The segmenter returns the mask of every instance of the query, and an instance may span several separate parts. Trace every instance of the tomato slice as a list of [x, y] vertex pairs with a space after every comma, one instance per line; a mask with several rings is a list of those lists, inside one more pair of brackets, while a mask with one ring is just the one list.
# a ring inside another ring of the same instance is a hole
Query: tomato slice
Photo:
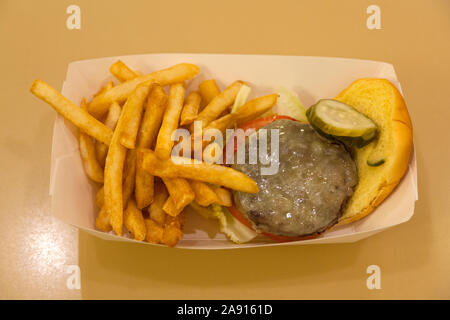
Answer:
[[244, 216], [233, 204], [232, 206], [227, 208], [228, 210], [233, 216], [236, 219], [247, 227], [254, 231], [254, 230], [250, 221], [246, 218]]
[[287, 119], [296, 121], [298, 121], [288, 116], [280, 115], [275, 115], [277, 114], [265, 117], [256, 119], [248, 122], [240, 126], [239, 128], [243, 129], [244, 131], [252, 128], [256, 130], [273, 122], [277, 120], [283, 119]]
[[[294, 237], [277, 235], [265, 232], [261, 232], [261, 234], [277, 242], [288, 242], [302, 240], [312, 239], [318, 236], [320, 234], [315, 234], [304, 236]], [[233, 217], [243, 224], [247, 227], [254, 231], [255, 231], [250, 221], [233, 205], [230, 207], [228, 207], [229, 212], [233, 215]]]

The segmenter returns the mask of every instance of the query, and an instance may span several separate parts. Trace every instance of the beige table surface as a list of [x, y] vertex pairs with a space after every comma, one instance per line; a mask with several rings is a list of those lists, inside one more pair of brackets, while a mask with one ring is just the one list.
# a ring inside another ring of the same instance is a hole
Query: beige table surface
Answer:
[[[272, 299], [333, 298], [379, 299], [384, 298], [450, 298], [450, 137], [448, 123], [450, 119], [450, 1], [386, 1], [382, 0], [336, 1], [214, 1], [100, 1], [2, 1], [0, 5], [1, 72], [0, 81], [1, 120], [0, 131], [1, 169], [0, 204], [0, 298], [149, 298], [154, 299], [181, 298], [268, 298]], [[381, 60], [394, 64], [401, 83], [413, 122], [418, 165], [419, 197], [414, 216], [409, 222], [359, 242], [351, 244], [251, 249], [226, 251], [188, 251], [103, 241], [49, 217], [50, 200], [48, 193], [52, 128], [56, 112], [27, 92], [34, 78], [42, 78], [60, 90], [68, 62], [88, 58], [156, 52], [229, 53], [329, 56]], [[80, 6], [82, 21], [81, 30], [68, 30], [66, 9], [72, 2]], [[380, 5], [382, 30], [368, 30], [366, 8], [372, 4]], [[381, 267], [381, 290], [368, 290], [366, 267], [373, 264]], [[66, 285], [69, 265], [80, 265], [82, 290], [70, 290]]]

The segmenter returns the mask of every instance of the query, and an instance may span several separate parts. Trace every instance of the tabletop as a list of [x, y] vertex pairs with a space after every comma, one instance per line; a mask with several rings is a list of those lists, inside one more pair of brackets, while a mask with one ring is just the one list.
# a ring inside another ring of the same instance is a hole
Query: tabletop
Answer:
[[[450, 115], [448, 88], [450, 81], [450, 0], [420, 1], [357, 0], [347, 1], [268, 1], [264, 0], [122, 1], [100, 0], [95, 1], [3, 0], [0, 4], [0, 36], [2, 40], [0, 90], [2, 105], [0, 132], [1, 163], [0, 230], [0, 299], [102, 299], [107, 298], [144, 299], [342, 299], [450, 298], [450, 165], [448, 122]], [[111, 56], [160, 52], [268, 54], [341, 57], [385, 61], [394, 65], [412, 118], [417, 156], [419, 199], [416, 203], [415, 213], [410, 221], [355, 243], [341, 244], [256, 248], [240, 250], [204, 251], [174, 249], [102, 240], [66, 224], [50, 216], [49, 178], [52, 131], [56, 113], [30, 94], [29, 87], [34, 79], [41, 78], [61, 90], [68, 63], [77, 60]], [[379, 289], [368, 289], [368, 266], [379, 266], [381, 285]], [[77, 12], [81, 15], [75, 19], [72, 15]]]

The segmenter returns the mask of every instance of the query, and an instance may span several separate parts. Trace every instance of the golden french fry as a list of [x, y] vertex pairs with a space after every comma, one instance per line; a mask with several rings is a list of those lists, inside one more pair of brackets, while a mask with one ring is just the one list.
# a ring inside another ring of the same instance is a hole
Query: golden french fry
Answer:
[[212, 187], [218, 198], [218, 202], [215, 202], [218, 204], [223, 206], [228, 207], [232, 206], [232, 195], [230, 191], [224, 188], [219, 187], [215, 186], [212, 186]]
[[98, 92], [94, 94], [94, 97], [100, 95], [104, 93], [113, 87], [114, 85], [112, 81], [108, 82], [105, 86], [101, 87], [101, 88]]
[[150, 82], [146, 82], [138, 85], [131, 95], [130, 95], [123, 108], [122, 112], [123, 122], [121, 128], [120, 126], [119, 139], [121, 144], [129, 149], [134, 149], [137, 135], [142, 116], [145, 101], [150, 91], [152, 83]]
[[106, 157], [108, 150], [108, 146], [98, 141], [95, 141], [95, 145], [96, 157], [101, 167], [104, 168]]
[[[154, 85], [148, 98], [147, 105], [138, 134], [136, 143], [138, 148], [149, 148], [152, 146], [160, 128], [167, 102], [167, 96], [163, 88], [158, 85]], [[138, 208], [142, 209], [152, 203], [154, 194], [154, 176], [142, 169], [141, 163], [142, 163], [140, 154], [138, 152], [137, 159], [135, 185], [135, 196]]]
[[211, 187], [206, 183], [200, 181], [192, 180], [190, 182], [191, 187], [195, 194], [195, 200], [199, 205], [204, 206], [208, 206], [213, 203], [219, 203], [220, 200], [215, 192], [212, 187]]
[[150, 243], [155, 243], [157, 244], [162, 242], [164, 231], [163, 227], [154, 221], [150, 219], [145, 219], [146, 231], [146, 241]]
[[[235, 117], [236, 116], [232, 114], [228, 114], [211, 122], [203, 131], [203, 133], [207, 131], [209, 129], [214, 129], [218, 130], [222, 132], [222, 134], [225, 134], [227, 128], [228, 129], [233, 128], [236, 122]], [[206, 145], [214, 141], [204, 141], [203, 140], [202, 145], [204, 149]]]
[[160, 225], [164, 225], [166, 218], [166, 214], [163, 209], [164, 204], [169, 196], [164, 184], [160, 183], [156, 183], [155, 186], [155, 191], [154, 200], [150, 206], [148, 212], [149, 210], [149, 217], [154, 221], [160, 224]]
[[168, 100], [167, 105], [163, 118], [160, 130], [158, 134], [155, 149], [155, 154], [162, 159], [166, 159], [170, 157], [171, 153], [174, 143], [171, 138], [173, 133], [178, 127], [181, 112], [183, 105], [185, 90], [183, 83], [176, 83], [171, 86]]
[[146, 225], [144, 221], [144, 218], [141, 211], [136, 206], [135, 200], [131, 198], [128, 202], [126, 209], [124, 213], [124, 222], [127, 229], [132, 233], [135, 240], [141, 241], [145, 239], [146, 235]]
[[[115, 102], [113, 102], [110, 107], [108, 113], [104, 122], [105, 125], [112, 130], [114, 130], [121, 113], [121, 108], [119, 104]], [[105, 163], [105, 161], [108, 149], [108, 146], [103, 143], [97, 140], [95, 145], [96, 151], [96, 155], [97, 159], [102, 167], [104, 167]]]
[[185, 210], [184, 212], [183, 210], [180, 214], [174, 217], [172, 216], [167, 216], [165, 223], [165, 226], [173, 225], [182, 230], [184, 226], [186, 218]]
[[96, 97], [89, 103], [88, 108], [89, 112], [97, 117], [101, 117], [106, 113], [109, 106], [114, 100], [122, 104], [140, 83], [151, 81], [159, 84], [163, 86], [170, 84], [182, 82], [190, 79], [196, 76], [200, 70], [198, 66], [186, 63], [181, 63], [168, 68], [135, 78], [131, 80], [122, 83], [114, 87], [103, 94]]
[[185, 105], [184, 106], [182, 110], [181, 117], [180, 125], [187, 125], [192, 123], [197, 117], [200, 104], [201, 100], [201, 95], [197, 92], [193, 91], [187, 96]]
[[108, 145], [110, 144], [113, 134], [112, 130], [107, 127], [88, 113], [87, 111], [80, 108], [42, 80], [35, 80], [29, 90], [35, 95], [52, 106], [55, 110], [65, 118], [87, 134], [100, 141]]
[[[235, 115], [233, 114], [228, 114], [224, 116], [213, 121], [204, 129], [201, 131], [204, 133], [209, 129], [216, 129], [222, 132], [222, 134], [225, 134], [227, 128], [228, 129], [233, 128], [236, 122], [235, 119]], [[201, 139], [201, 141], [197, 132], [197, 135], [193, 134], [191, 134], [191, 148], [194, 153], [196, 147], [195, 140], [197, 137], [201, 143], [198, 143], [202, 150], [206, 148], [209, 144], [213, 143], [214, 140], [210, 141]]]
[[123, 181], [123, 185], [122, 189], [123, 195], [123, 204], [125, 207], [134, 190], [135, 185], [136, 167], [136, 149], [132, 149], [127, 152], [127, 154], [124, 166]]
[[239, 125], [249, 121], [263, 114], [272, 108], [275, 104], [277, 100], [278, 94], [271, 94], [269, 95], [263, 96], [249, 101], [241, 107], [238, 110], [235, 115], [235, 119], [238, 126]]
[[142, 168], [142, 154], [139, 152], [137, 152], [136, 168], [135, 181], [135, 196], [138, 208], [142, 209], [148, 206], [153, 202], [154, 196], [154, 176], [149, 173]]
[[105, 207], [102, 207], [100, 210], [96, 219], [96, 228], [104, 232], [108, 232], [112, 230], [111, 223], [110, 225], [110, 220], [108, 212]]
[[203, 161], [204, 161], [208, 163], [220, 163], [217, 161], [222, 161], [223, 159], [223, 146], [222, 146], [217, 142], [212, 142], [208, 146], [207, 145], [203, 151]]
[[98, 208], [102, 208], [104, 205], [104, 186], [102, 186], [98, 191], [96, 195], [96, 204]]
[[170, 247], [174, 247], [178, 242], [178, 241], [182, 239], [183, 235], [183, 233], [180, 228], [179, 228], [175, 225], [170, 224], [166, 226], [165, 226], [161, 242], [166, 245]]
[[231, 168], [214, 164], [209, 164], [188, 158], [178, 157], [174, 157], [164, 160], [159, 159], [153, 151], [148, 149], [142, 149], [143, 155], [143, 168], [152, 174], [164, 178], [180, 178], [191, 179], [206, 182], [213, 184], [224, 186], [231, 189], [251, 193], [258, 193], [258, 186], [253, 180], [244, 174]]
[[110, 72], [121, 82], [123, 82], [134, 79], [139, 75], [132, 70], [124, 63], [120, 60], [119, 60], [112, 64], [110, 68]]
[[136, 144], [138, 148], [151, 148], [158, 133], [163, 117], [167, 104], [168, 97], [163, 88], [159, 85], [155, 84], [152, 89], [148, 97], [147, 104], [142, 120], [142, 122], [140, 126]]
[[182, 209], [176, 207], [175, 202], [174, 202], [172, 197], [169, 196], [163, 206], [163, 209], [165, 213], [167, 213], [168, 216], [176, 216], [181, 213]]
[[169, 193], [173, 201], [174, 209], [169, 212], [165, 211], [169, 214], [176, 215], [180, 213], [186, 206], [194, 200], [195, 195], [187, 180], [175, 177], [170, 179], [166, 178], [163, 178], [163, 181], [166, 186]]
[[108, 146], [98, 141], [95, 141], [95, 147], [96, 157], [101, 167], [104, 168], [106, 157], [108, 150]]
[[124, 205], [123, 200], [123, 190], [122, 186], [123, 178], [123, 172], [127, 151], [126, 147], [120, 144], [119, 137], [120, 129], [123, 118], [121, 114], [116, 129], [114, 132], [105, 162], [104, 181], [105, 206], [110, 218], [110, 222], [116, 234], [120, 236], [122, 235], [123, 220], [123, 209]]
[[198, 92], [199, 92], [202, 98], [202, 105], [206, 106], [207, 105], [218, 95], [220, 94], [220, 90], [216, 83], [217, 82], [213, 79], [209, 79], [211, 80], [205, 80], [199, 84], [198, 88]]
[[[81, 130], [79, 132], [79, 147], [81, 158], [82, 158], [83, 166], [87, 176], [92, 180], [96, 182], [103, 183], [104, 176], [103, 174], [103, 170], [96, 158], [95, 144], [93, 139], [88, 135]], [[82, 109], [86, 110], [86, 102], [83, 97], [81, 104]]]
[[[196, 121], [202, 121], [202, 128], [206, 127], [209, 123], [218, 118], [221, 113], [225, 111], [234, 101], [241, 87], [245, 83], [241, 81], [235, 81], [222, 92], [212, 99], [210, 103], [201, 111], [197, 117]], [[193, 123], [190, 128], [190, 131], [193, 132]]]
[[227, 114], [227, 115], [221, 117], [209, 123], [203, 131], [205, 131], [209, 129], [215, 129], [219, 130], [223, 133], [225, 133], [225, 130], [234, 127], [235, 119], [235, 115], [231, 114]]

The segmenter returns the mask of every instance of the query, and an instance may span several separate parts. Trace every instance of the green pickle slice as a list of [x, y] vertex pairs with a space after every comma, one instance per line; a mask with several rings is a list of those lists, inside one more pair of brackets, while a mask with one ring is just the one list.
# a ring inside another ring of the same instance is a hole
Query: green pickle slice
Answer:
[[313, 125], [318, 131], [326, 136], [331, 136], [341, 141], [349, 146], [355, 146], [359, 148], [365, 146], [376, 137], [377, 131], [377, 125], [369, 118], [352, 107], [339, 101], [330, 99], [322, 99], [308, 109], [306, 114], [311, 125]]

